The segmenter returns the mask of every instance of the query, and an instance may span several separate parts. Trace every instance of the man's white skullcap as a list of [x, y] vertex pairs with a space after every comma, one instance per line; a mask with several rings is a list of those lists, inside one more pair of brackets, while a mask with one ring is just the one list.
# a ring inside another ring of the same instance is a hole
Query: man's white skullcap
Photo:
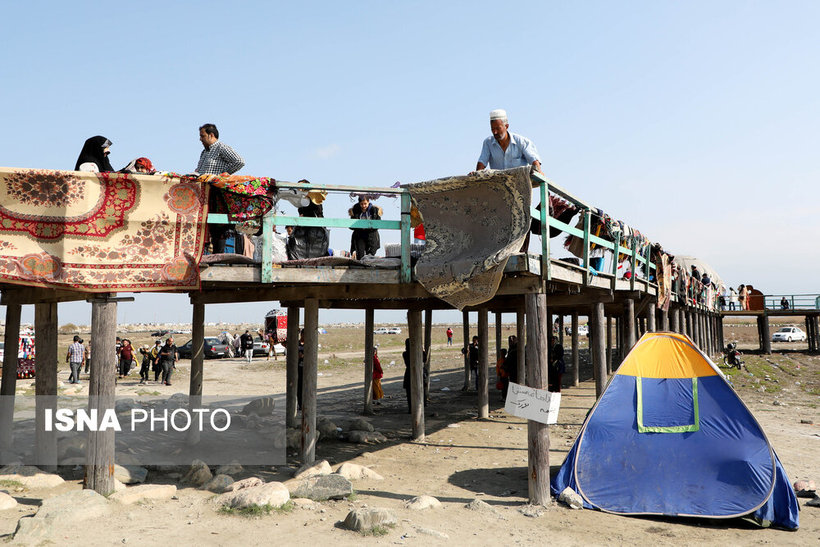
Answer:
[[492, 110], [490, 113], [490, 119], [491, 121], [499, 119], [507, 120], [507, 114], [505, 110], [501, 109], [495, 109], [497, 110]]

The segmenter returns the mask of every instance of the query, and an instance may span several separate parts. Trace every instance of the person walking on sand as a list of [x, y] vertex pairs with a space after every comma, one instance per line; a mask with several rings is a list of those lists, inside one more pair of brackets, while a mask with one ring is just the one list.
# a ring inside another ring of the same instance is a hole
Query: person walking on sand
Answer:
[[168, 386], [172, 385], [170, 380], [175, 366], [175, 362], [178, 358], [177, 348], [174, 344], [174, 339], [170, 336], [159, 352], [159, 358], [162, 369], [162, 383]]
[[74, 384], [80, 384], [80, 372], [85, 361], [85, 349], [80, 341], [80, 337], [75, 335], [72, 343], [69, 347], [66, 357], [66, 361], [69, 365], [70, 371], [69, 383]]
[[129, 339], [123, 339], [119, 354], [119, 378], [123, 378], [129, 374], [134, 359], [133, 348]]
[[447, 341], [447, 345], [452, 347], [453, 343], [453, 331], [449, 326], [446, 331]]
[[140, 370], [140, 384], [145, 384], [148, 379], [152, 360], [151, 349], [149, 345], [144, 345], [140, 348], [139, 352], [142, 356], [142, 360]]
[[254, 343], [253, 336], [249, 332], [247, 329], [241, 337], [242, 348], [246, 359], [248, 363], [252, 362], [253, 355], [254, 349]]
[[381, 384], [381, 380], [383, 377], [383, 372], [378, 355], [378, 347], [374, 347], [373, 362], [373, 394], [374, 404], [378, 405], [382, 404], [380, 400], [385, 396]]

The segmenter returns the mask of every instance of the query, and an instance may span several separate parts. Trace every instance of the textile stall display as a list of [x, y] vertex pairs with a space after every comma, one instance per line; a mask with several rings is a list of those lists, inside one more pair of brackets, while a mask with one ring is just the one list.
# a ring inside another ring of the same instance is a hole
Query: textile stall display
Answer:
[[530, 228], [531, 166], [499, 171], [481, 171], [474, 175], [452, 177], [402, 186], [408, 189], [423, 218], [426, 232], [426, 245], [415, 266], [415, 278], [432, 294], [459, 309], [488, 301], [494, 296], [500, 283], [508, 257], [519, 250]]
[[207, 190], [200, 183], [166, 176], [117, 173], [97, 173], [11, 168], [0, 168], [0, 282], [92, 292], [151, 291], [200, 288], [198, 265], [203, 250]]
[[697, 349], [688, 337], [675, 333], [659, 332], [645, 334], [632, 349], [585, 420], [580, 433], [550, 487], [556, 496], [568, 487], [582, 496], [586, 508], [624, 515], [661, 515], [677, 517], [700, 517], [720, 519], [747, 517], [764, 526], [773, 525], [788, 529], [798, 528], [798, 506], [795, 494], [783, 468], [758, 422], [709, 358]]

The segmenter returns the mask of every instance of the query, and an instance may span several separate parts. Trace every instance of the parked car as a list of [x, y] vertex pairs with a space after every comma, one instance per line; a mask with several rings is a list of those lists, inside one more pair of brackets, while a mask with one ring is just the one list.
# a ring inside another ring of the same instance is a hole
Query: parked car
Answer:
[[401, 334], [402, 331], [401, 328], [397, 327], [390, 327], [386, 330], [389, 331], [386, 333], [391, 334]]
[[374, 330], [374, 334], [387, 334], [389, 333], [389, 329], [386, 327], [380, 327]]
[[[579, 325], [578, 332], [579, 330], [579, 335], [583, 335], [588, 336], [589, 332], [588, 325], [584, 324], [585, 325]], [[565, 329], [565, 334], [568, 335], [572, 335], [572, 327], [570, 326], [566, 326]]]
[[169, 334], [169, 331], [165, 330], [159, 330], [152, 333], [151, 334], [152, 337], [164, 337]]
[[805, 341], [807, 337], [806, 333], [797, 327], [783, 327], [773, 334], [772, 339], [773, 342], [780, 342]]
[[257, 337], [254, 341], [253, 356], [259, 356], [257, 355], [267, 356], [269, 353], [269, 347], [270, 347], [268, 342], [261, 339], [261, 338]]
[[[214, 337], [206, 337], [204, 340], [204, 356], [207, 358], [222, 358], [228, 356], [228, 350], [227, 345], [219, 341], [219, 339]], [[177, 347], [180, 358], [191, 358], [192, 354], [192, 340], [190, 340], [183, 345]]]

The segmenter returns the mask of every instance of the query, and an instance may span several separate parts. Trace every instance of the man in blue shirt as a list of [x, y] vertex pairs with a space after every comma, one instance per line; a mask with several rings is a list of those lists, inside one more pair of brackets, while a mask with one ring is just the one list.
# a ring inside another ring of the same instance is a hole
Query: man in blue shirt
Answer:
[[506, 169], [528, 165], [532, 165], [537, 171], [541, 172], [541, 161], [535, 146], [528, 138], [508, 132], [509, 126], [506, 111], [498, 109], [490, 112], [490, 123], [492, 135], [484, 140], [481, 153], [476, 166], [476, 171], [481, 171], [488, 167], [492, 169]]

